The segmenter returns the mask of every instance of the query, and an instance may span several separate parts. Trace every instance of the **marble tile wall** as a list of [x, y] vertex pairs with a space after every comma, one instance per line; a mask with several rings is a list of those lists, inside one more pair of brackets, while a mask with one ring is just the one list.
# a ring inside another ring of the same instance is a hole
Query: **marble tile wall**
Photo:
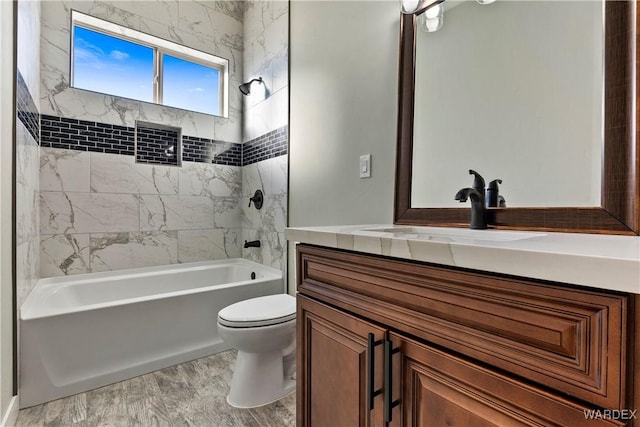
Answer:
[[16, 296], [18, 307], [23, 303], [39, 278], [39, 224], [38, 203], [39, 181], [39, 107], [39, 62], [40, 18], [41, 14], [40, 2], [22, 0], [17, 3], [18, 11], [17, 34], [17, 95], [16, 152], [16, 226], [17, 230], [16, 253], [16, 277], [17, 281]]
[[244, 16], [244, 82], [259, 77], [263, 77], [264, 85], [253, 84], [250, 96], [244, 96], [243, 147], [243, 192], [246, 200], [259, 188], [265, 193], [265, 203], [261, 211], [243, 204], [243, 240], [261, 240], [262, 247], [243, 249], [243, 257], [283, 270], [286, 278], [287, 258], [287, 244], [284, 238], [284, 229], [287, 223], [288, 111], [288, 20], [289, 6], [288, 1], [270, 1], [248, 0]]
[[244, 16], [244, 81], [249, 81], [254, 78], [263, 77], [264, 85], [252, 84], [251, 94], [243, 97], [244, 104], [243, 141], [250, 141], [287, 124], [288, 120], [288, 26], [289, 13], [288, 1], [274, 0], [276, 1], [248, 0]]
[[[78, 119], [78, 125], [90, 122], [131, 129], [137, 119], [183, 127], [183, 167], [137, 164], [128, 151], [111, 154], [87, 147], [87, 151], [80, 151], [76, 144], [58, 148], [53, 143], [42, 146], [40, 158], [40, 243], [41, 273], [42, 277], [242, 256], [284, 270], [286, 266], [286, 242], [284, 238], [287, 202], [287, 77], [288, 1], [266, 2], [196, 2], [158, 1], [158, 8], [149, 7], [150, 2], [120, 1], [60, 1], [43, 3], [43, 12], [48, 16], [42, 26], [42, 84], [41, 109], [46, 118]], [[68, 21], [71, 8], [228, 58], [231, 62], [230, 118], [225, 119], [103, 95], [68, 88]], [[260, 98], [243, 99], [238, 90], [245, 62], [265, 79], [267, 91]], [[265, 193], [265, 206], [259, 211], [247, 207], [249, 197], [258, 187]], [[262, 248], [242, 249], [243, 240], [262, 240]], [[251, 37], [251, 47], [248, 53], [243, 37]]]
[[242, 175], [240, 166], [215, 165], [183, 161], [182, 167], [140, 164], [131, 156], [41, 147], [40, 161], [40, 276], [45, 277], [205, 260], [241, 257], [242, 223], [241, 219]]
[[[42, 2], [42, 15], [47, 18], [42, 21], [41, 34], [41, 108], [43, 114], [132, 127], [140, 120], [181, 127], [183, 134], [229, 142], [242, 142], [241, 114], [242, 106], [239, 91], [235, 90], [241, 82], [243, 75], [243, 2], [225, 1], [159, 0], [152, 1], [118, 0], [102, 1], [58, 0]], [[229, 118], [224, 118], [76, 89], [69, 87], [70, 14], [72, 9], [199, 50], [228, 59], [230, 63], [229, 76]]]
[[[243, 240], [261, 240], [261, 248], [243, 248], [243, 257], [281, 270], [286, 273], [287, 244], [284, 235], [284, 230], [287, 224], [287, 177], [288, 157], [284, 155], [251, 164], [242, 168], [243, 191], [244, 195], [242, 207]], [[264, 192], [264, 203], [262, 209], [258, 210], [253, 206], [248, 207], [248, 203], [244, 203], [258, 188]]]

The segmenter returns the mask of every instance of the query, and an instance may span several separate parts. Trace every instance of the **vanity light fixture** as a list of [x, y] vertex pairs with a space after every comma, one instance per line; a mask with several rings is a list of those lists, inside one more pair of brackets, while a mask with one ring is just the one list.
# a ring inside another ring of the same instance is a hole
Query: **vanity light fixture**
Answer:
[[258, 77], [260, 78], [255, 78], [247, 82], [240, 85], [239, 84], [239, 89], [242, 94], [245, 95], [249, 95], [251, 92], [250, 88], [252, 83], [255, 82], [263, 83], [263, 81], [262, 77]]
[[476, 0], [477, 3], [481, 5], [485, 5], [490, 4], [495, 2], [497, 0]]
[[441, 29], [443, 24], [443, 19], [444, 9], [441, 3], [429, 8], [425, 12], [418, 16], [418, 25], [420, 29], [426, 32], [433, 32], [437, 31]]
[[401, 4], [401, 10], [403, 14], [410, 14], [419, 13], [435, 5], [438, 5], [445, 0], [400, 0]]

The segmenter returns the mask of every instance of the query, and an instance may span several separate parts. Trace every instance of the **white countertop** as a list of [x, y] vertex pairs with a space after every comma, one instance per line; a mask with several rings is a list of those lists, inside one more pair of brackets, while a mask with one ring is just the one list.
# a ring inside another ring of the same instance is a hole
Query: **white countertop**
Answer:
[[418, 227], [384, 224], [369, 225], [306, 227], [292, 227], [285, 230], [285, 237], [291, 241], [405, 259], [560, 282], [618, 291], [640, 294], [640, 236], [624, 236], [545, 232], [528, 232], [493, 230], [476, 230], [436, 227]]

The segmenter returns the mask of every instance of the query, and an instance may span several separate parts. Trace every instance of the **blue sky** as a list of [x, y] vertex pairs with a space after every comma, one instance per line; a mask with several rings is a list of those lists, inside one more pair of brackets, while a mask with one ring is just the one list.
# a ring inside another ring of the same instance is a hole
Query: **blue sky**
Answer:
[[[153, 103], [153, 49], [77, 26], [74, 30], [74, 87]], [[218, 100], [218, 70], [189, 62], [164, 54], [164, 70], [163, 104], [175, 107], [219, 115]]]
[[190, 62], [165, 54], [163, 60], [163, 74], [164, 78], [163, 93], [163, 104], [186, 109], [204, 112], [216, 115], [220, 114], [217, 102], [218, 96], [218, 85], [219, 71], [215, 69]]

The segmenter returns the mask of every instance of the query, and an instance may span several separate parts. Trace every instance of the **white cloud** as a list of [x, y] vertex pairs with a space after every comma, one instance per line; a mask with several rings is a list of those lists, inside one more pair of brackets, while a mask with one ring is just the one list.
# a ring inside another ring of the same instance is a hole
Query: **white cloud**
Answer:
[[124, 60], [128, 58], [129, 56], [129, 54], [125, 52], [122, 52], [117, 50], [114, 50], [110, 52], [110, 57], [117, 60]]
[[198, 88], [190, 89], [186, 90], [190, 93], [199, 92], [203, 92], [206, 90], [200, 87], [196, 87]]

